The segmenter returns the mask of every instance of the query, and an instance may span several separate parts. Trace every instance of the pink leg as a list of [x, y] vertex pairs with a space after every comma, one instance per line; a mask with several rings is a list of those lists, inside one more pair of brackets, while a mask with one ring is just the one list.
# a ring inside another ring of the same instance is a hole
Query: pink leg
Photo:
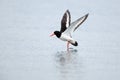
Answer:
[[69, 44], [71, 43], [67, 42], [67, 51], [69, 51]]

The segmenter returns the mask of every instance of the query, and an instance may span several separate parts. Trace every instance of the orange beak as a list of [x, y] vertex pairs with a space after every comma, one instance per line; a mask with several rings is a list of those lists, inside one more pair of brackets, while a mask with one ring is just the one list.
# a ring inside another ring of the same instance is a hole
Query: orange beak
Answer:
[[51, 37], [55, 35], [53, 32], [50, 36]]

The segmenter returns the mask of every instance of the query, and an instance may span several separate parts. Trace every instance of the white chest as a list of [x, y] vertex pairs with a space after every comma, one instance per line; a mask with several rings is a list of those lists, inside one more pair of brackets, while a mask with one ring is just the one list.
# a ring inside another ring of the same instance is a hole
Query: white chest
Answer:
[[65, 34], [62, 34], [60, 38], [61, 40], [66, 41], [70, 41], [68, 42], [74, 41], [71, 37]]

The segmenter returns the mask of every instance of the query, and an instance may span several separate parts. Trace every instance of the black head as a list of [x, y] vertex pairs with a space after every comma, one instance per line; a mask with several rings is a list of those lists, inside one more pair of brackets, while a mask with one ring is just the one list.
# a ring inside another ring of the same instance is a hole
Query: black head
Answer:
[[54, 33], [59, 39], [61, 35], [61, 32], [59, 31], [54, 31]]

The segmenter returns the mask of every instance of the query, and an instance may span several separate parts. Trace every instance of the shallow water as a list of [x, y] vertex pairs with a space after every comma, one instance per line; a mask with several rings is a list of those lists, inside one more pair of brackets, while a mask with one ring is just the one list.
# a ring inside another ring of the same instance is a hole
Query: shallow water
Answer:
[[[116, 0], [104, 0], [98, 1], [94, 0], [90, 1], [84, 0], [86, 1], [77, 1], [79, 0], [73, 1], [59, 1], [51, 0], [53, 1], [43, 0], [45, 1], [39, 0], [1, 0], [0, 3], [0, 80], [119, 80], [120, 68], [120, 37], [119, 39], [120, 33], [120, 14], [119, 5], [120, 1]], [[88, 13], [89, 13], [89, 17], [73, 35], [73, 38], [78, 41], [78, 47], [71, 46], [70, 52], [66, 51], [66, 43], [60, 40], [55, 37], [49, 37], [49, 34], [55, 30], [59, 30], [60, 26], [60, 23], [62, 16], [66, 9], [69, 9], [71, 13], [72, 21]]]

